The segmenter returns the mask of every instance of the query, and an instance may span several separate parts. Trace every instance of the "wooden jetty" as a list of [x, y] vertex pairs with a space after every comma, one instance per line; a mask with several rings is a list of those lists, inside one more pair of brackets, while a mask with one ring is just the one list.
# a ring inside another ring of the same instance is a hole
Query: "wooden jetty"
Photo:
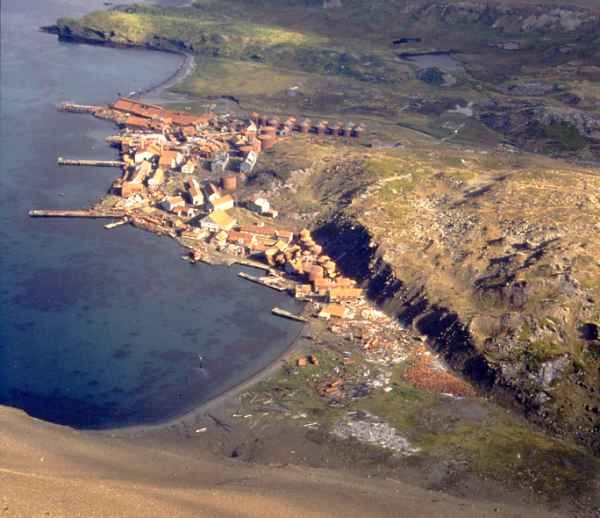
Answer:
[[128, 223], [129, 222], [128, 218], [123, 218], [118, 220], [104, 225], [104, 228], [109, 230]]
[[125, 166], [125, 162], [121, 161], [113, 160], [93, 160], [71, 159], [66, 159], [60, 156], [57, 160], [58, 165], [63, 166], [85, 166], [108, 167], [121, 167]]
[[302, 316], [296, 315], [286, 310], [277, 307], [273, 307], [271, 312], [275, 315], [297, 321], [305, 323], [309, 321], [308, 320]]
[[60, 111], [76, 113], [94, 113], [102, 107], [90, 105], [84, 105], [67, 102], [59, 104], [58, 110]]
[[287, 290], [287, 287], [283, 286], [280, 286], [270, 283], [263, 278], [250, 275], [244, 272], [238, 272], [238, 276], [251, 282], [267, 287], [280, 292], [283, 292]]
[[231, 261], [231, 265], [234, 264], [251, 267], [265, 271], [273, 275], [278, 275], [278, 272], [270, 266], [260, 262], [248, 259], [235, 258], [235, 259]]
[[50, 217], [73, 218], [108, 218], [112, 219], [126, 216], [123, 212], [113, 211], [82, 210], [55, 210], [36, 209], [28, 211], [29, 217]]

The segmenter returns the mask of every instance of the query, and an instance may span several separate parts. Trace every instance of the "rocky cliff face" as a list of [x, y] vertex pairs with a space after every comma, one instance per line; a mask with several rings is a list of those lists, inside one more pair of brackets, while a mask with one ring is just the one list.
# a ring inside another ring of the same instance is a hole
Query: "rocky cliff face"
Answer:
[[[544, 172], [531, 170], [490, 176], [488, 181], [469, 187], [464, 175], [456, 170], [427, 175], [417, 173], [390, 182], [397, 194], [381, 193], [387, 189], [385, 180], [374, 183], [332, 220], [323, 225], [316, 234], [347, 273], [362, 280], [370, 296], [406, 324], [429, 336], [435, 348], [442, 352], [450, 365], [501, 399], [517, 406], [531, 419], [555, 433], [578, 440], [600, 453], [600, 274], [600, 203], [599, 176], [548, 170]], [[470, 158], [469, 167], [475, 169], [477, 164]]]

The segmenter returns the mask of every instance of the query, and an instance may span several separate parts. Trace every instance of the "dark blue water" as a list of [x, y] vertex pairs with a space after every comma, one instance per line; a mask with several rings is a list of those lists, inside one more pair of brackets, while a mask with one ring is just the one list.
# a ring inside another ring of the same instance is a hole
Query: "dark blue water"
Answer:
[[120, 92], [138, 90], [159, 82], [178, 67], [180, 58], [169, 54], [59, 43], [54, 36], [38, 32], [37, 27], [51, 23], [61, 15], [74, 16], [101, 6], [101, 2], [78, 0], [1, 0], [0, 161], [0, 404], [21, 408], [36, 417], [77, 427], [100, 428], [161, 421], [181, 414], [249, 376], [280, 354], [299, 332], [299, 325], [270, 316], [272, 305], [296, 309], [293, 299], [240, 280], [235, 269], [190, 265], [180, 259], [182, 252], [175, 242], [125, 226], [108, 232], [100, 221], [31, 219], [26, 214], [30, 208], [83, 208], [103, 194], [118, 171], [99, 168], [57, 168], [56, 156], [111, 159], [115, 154], [102, 140], [114, 131], [111, 124], [83, 115], [57, 113], [55, 105], [64, 100], [88, 103], [109, 103]]

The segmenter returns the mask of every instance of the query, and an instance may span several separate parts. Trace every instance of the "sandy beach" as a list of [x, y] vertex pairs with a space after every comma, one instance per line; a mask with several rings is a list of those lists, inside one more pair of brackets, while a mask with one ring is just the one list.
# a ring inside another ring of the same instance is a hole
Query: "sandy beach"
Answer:
[[137, 441], [95, 436], [31, 419], [19, 411], [4, 408], [0, 410], [1, 450], [0, 478], [3, 490], [0, 499], [2, 516], [13, 517], [35, 516], [102, 517], [112, 516], [127, 517], [158, 516], [189, 517], [269, 517], [292, 516], [314, 517], [411, 516], [434, 517], [553, 516], [546, 511], [537, 511], [508, 505], [474, 502], [420, 489], [397, 481], [360, 478], [327, 470], [287, 466], [261, 466], [220, 459], [207, 454], [193, 456], [163, 449], [160, 444], [141, 444]]

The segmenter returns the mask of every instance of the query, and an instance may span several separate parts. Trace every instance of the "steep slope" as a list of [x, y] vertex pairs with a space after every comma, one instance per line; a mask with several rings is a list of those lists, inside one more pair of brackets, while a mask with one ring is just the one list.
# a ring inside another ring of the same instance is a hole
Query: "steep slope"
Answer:
[[164, 451], [159, 444], [141, 446], [138, 442], [92, 436], [34, 420], [17, 411], [0, 407], [2, 462], [0, 469], [1, 490], [0, 505], [4, 517], [38, 516], [101, 517], [118, 516], [123, 518], [149, 516], [204, 517], [356, 516], [396, 516], [405, 513], [427, 517], [449, 512], [454, 516], [496, 516], [501, 509], [503, 516], [549, 516], [544, 513], [504, 505], [469, 502], [431, 491], [426, 491], [395, 481], [371, 481], [322, 470], [299, 468], [256, 467], [189, 454], [185, 449], [176, 453]]
[[455, 146], [440, 147], [416, 143], [403, 149], [362, 150], [355, 148], [330, 149], [329, 162], [317, 161], [302, 178], [302, 188], [294, 187], [289, 209], [301, 212], [321, 208], [318, 237], [350, 276], [363, 280], [371, 298], [395, 314], [403, 322], [430, 336], [451, 365], [485, 388], [516, 404], [531, 418], [556, 433], [578, 440], [600, 452], [600, 326], [600, 176], [592, 169], [576, 168], [558, 161], [500, 151], [465, 150]]

